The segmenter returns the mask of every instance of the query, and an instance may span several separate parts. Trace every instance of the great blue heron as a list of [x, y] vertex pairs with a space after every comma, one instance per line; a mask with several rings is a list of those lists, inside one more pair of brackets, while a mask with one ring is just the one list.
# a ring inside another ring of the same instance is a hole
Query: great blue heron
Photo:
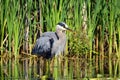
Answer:
[[66, 30], [73, 31], [67, 27], [69, 26], [63, 22], [61, 22], [57, 24], [56, 27], [56, 32], [47, 32], [43, 33], [41, 37], [37, 39], [36, 43], [32, 51], [32, 54], [37, 54], [35, 55], [44, 56], [42, 57], [49, 59], [47, 58], [52, 58], [54, 56], [60, 55], [59, 54], [64, 52], [66, 43], [66, 32], [65, 34]]

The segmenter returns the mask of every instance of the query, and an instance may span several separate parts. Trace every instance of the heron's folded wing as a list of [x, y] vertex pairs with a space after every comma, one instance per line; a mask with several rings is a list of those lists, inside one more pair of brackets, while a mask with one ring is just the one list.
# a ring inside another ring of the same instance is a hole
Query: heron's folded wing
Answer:
[[46, 55], [48, 52], [48, 55], [51, 51], [52, 43], [51, 38], [47, 37], [39, 37], [41, 38], [37, 39], [36, 43], [32, 51], [33, 54], [44, 55]]
[[58, 36], [54, 33], [56, 32], [46, 32], [41, 35], [44, 37], [48, 37], [54, 39], [55, 41], [58, 40]]

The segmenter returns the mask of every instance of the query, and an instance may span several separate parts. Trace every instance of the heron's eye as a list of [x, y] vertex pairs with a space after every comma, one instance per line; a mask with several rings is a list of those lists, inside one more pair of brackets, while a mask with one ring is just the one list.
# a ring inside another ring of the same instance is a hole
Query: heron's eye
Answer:
[[62, 30], [62, 33], [65, 33], [65, 30]]
[[61, 26], [64, 28], [65, 28], [65, 25]]

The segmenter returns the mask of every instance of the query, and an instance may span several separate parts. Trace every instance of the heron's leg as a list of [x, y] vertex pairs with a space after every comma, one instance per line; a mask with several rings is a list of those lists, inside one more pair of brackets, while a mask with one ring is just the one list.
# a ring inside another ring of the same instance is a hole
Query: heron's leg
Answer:
[[53, 74], [54, 62], [54, 58], [52, 58], [50, 62], [50, 73]]
[[51, 69], [50, 71], [51, 68], [51, 64], [50, 66], [51, 62], [51, 59], [48, 59], [48, 77], [51, 77]]
[[58, 79], [59, 75], [58, 77], [59, 73], [58, 68], [59, 70], [58, 61], [58, 56], [55, 56], [54, 59], [54, 63], [53, 74], [53, 78], [54, 76], [55, 80], [59, 80]]
[[44, 61], [43, 57], [40, 57], [39, 61], [40, 60], [39, 66], [40, 65], [39, 69], [39, 73], [40, 77], [43, 75], [44, 71]]
[[58, 68], [59, 74], [60, 76], [64, 75], [62, 73], [62, 60], [63, 58], [61, 54], [58, 56], [58, 66], [59, 70]]

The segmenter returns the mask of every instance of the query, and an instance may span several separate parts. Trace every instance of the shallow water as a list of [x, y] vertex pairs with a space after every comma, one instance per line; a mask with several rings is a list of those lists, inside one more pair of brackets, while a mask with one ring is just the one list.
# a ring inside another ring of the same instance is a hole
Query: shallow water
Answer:
[[[93, 77], [97, 77], [99, 78], [104, 77], [103, 74], [100, 74], [96, 72], [96, 68], [93, 60], [91, 65], [91, 62], [85, 58], [72, 57], [70, 58], [66, 57], [62, 58], [55, 58], [51, 60], [46, 60], [42, 58], [34, 57], [23, 57], [21, 58], [1, 58], [0, 61], [0, 79], [3, 80], [74, 80], [79, 80], [83, 79], [87, 80], [89, 78]], [[108, 73], [107, 75], [109, 76]], [[96, 78], [95, 80], [97, 80]]]

